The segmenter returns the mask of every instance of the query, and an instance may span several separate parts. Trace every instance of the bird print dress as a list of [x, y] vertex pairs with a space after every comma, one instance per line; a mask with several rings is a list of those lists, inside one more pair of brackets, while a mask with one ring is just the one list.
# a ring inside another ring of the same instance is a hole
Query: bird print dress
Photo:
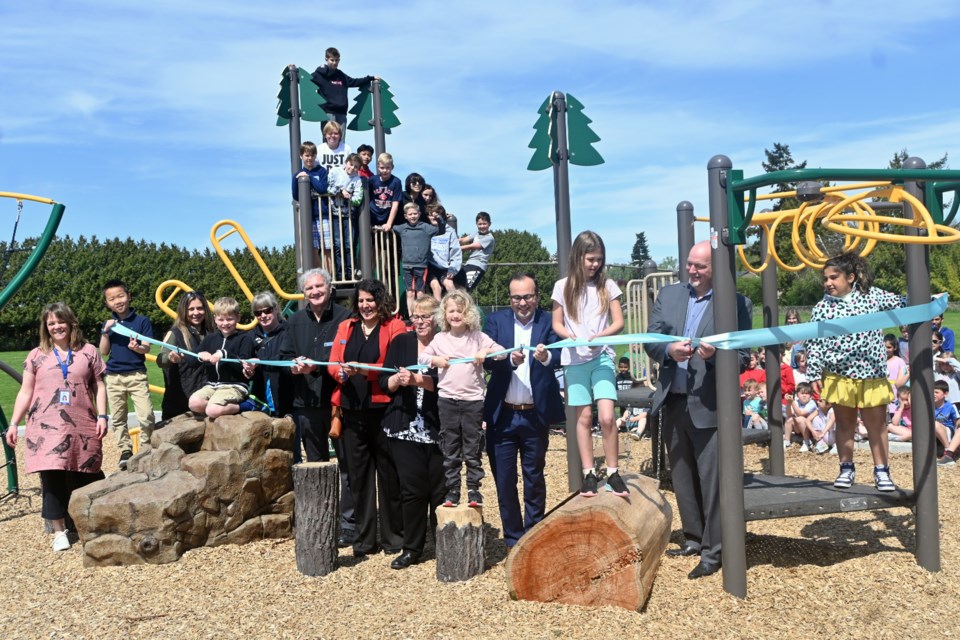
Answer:
[[[67, 377], [65, 382], [61, 366], [53, 352], [45, 353], [38, 348], [33, 349], [26, 358], [24, 371], [31, 371], [35, 377], [33, 393], [26, 417], [26, 473], [51, 470], [60, 470], [95, 473], [100, 471], [102, 460], [102, 443], [97, 437], [97, 414], [95, 406], [96, 380], [104, 375], [105, 365], [98, 350], [92, 344], [86, 344], [79, 350], [74, 352], [67, 365]], [[61, 404], [61, 393], [64, 389], [69, 392], [69, 404]]]

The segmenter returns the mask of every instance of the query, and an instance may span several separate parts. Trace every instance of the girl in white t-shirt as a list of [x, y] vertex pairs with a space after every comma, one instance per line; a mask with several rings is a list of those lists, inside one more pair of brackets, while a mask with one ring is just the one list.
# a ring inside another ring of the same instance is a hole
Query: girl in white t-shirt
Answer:
[[[617, 397], [614, 352], [610, 346], [581, 346], [562, 349], [561, 356], [569, 405], [577, 410], [577, 439], [584, 475], [581, 496], [597, 496], [598, 482], [594, 469], [592, 434], [592, 403], [596, 400], [607, 468], [607, 490], [619, 496], [626, 496], [630, 493], [618, 472], [618, 439], [614, 406]], [[591, 231], [584, 231], [577, 236], [570, 251], [569, 276], [556, 282], [552, 295], [553, 304], [552, 321], [554, 330], [561, 339], [588, 340], [618, 334], [625, 324], [619, 298], [622, 293], [616, 283], [605, 276], [605, 246], [599, 235]]]

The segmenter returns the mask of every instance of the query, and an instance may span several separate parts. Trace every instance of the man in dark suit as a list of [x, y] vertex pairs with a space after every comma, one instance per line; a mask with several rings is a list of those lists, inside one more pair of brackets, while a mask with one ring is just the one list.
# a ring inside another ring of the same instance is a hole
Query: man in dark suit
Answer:
[[[692, 246], [686, 264], [689, 283], [666, 286], [659, 293], [647, 327], [648, 332], [685, 337], [680, 342], [645, 344], [644, 349], [660, 366], [657, 387], [653, 401], [652, 412], [663, 408], [662, 423], [670, 461], [672, 482], [679, 509], [685, 542], [680, 548], [666, 551], [671, 556], [700, 556], [700, 563], [688, 574], [691, 580], [716, 573], [721, 568], [721, 523], [719, 509], [719, 485], [717, 461], [717, 401], [714, 363], [715, 347], [702, 342], [695, 347], [691, 339], [714, 334], [711, 252], [709, 243], [705, 241]], [[747, 299], [737, 294], [738, 331], [750, 329], [752, 307]], [[740, 350], [741, 371], [749, 357], [749, 350]]]
[[[543, 473], [550, 425], [565, 420], [564, 407], [555, 373], [560, 359], [541, 346], [529, 355], [519, 347], [549, 344], [557, 341], [550, 314], [538, 308], [538, 288], [532, 273], [519, 273], [512, 276], [509, 286], [511, 309], [499, 311], [488, 316], [485, 331], [493, 340], [506, 347], [517, 347], [510, 357], [502, 360], [487, 359], [484, 366], [491, 372], [484, 405], [488, 457], [496, 485], [505, 543], [511, 549], [521, 536], [545, 516], [546, 486]], [[525, 512], [521, 515], [517, 486], [517, 456], [521, 463]]]

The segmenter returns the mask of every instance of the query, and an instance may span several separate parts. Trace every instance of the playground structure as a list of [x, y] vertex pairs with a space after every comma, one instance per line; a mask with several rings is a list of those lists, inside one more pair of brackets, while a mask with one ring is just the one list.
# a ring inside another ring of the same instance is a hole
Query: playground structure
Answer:
[[[844, 247], [853, 250], [863, 241], [860, 253], [869, 253], [877, 241], [896, 241], [906, 246], [908, 299], [912, 306], [930, 301], [929, 245], [960, 241], [956, 231], [948, 226], [957, 212], [960, 171], [927, 170], [922, 160], [910, 157], [902, 170], [801, 169], [775, 172], [745, 180], [727, 156], [717, 155], [708, 162], [709, 216], [714, 296], [716, 300], [733, 300], [736, 294], [734, 249], [745, 244], [745, 228], [752, 223], [761, 224], [761, 246], [766, 248], [762, 270], [764, 325], [777, 326], [776, 265], [783, 263], [772, 250], [775, 227], [790, 221], [797, 253], [807, 266], [822, 266], [825, 257], [813, 241], [815, 222], [846, 237]], [[927, 321], [910, 326], [910, 369], [913, 412], [913, 490], [883, 495], [870, 489], [836, 490], [829, 483], [785, 477], [783, 450], [770, 446], [771, 476], [743, 476], [737, 353], [726, 349], [717, 351], [718, 447], [723, 548], [723, 582], [725, 590], [739, 597], [746, 597], [745, 523], [750, 520], [906, 506], [916, 509], [917, 563], [929, 571], [940, 571], [936, 468], [933, 429], [931, 328]], [[809, 200], [796, 210], [753, 216], [757, 189], [787, 182], [804, 182], [795, 195]], [[770, 346], [766, 352], [770, 435], [774, 442], [783, 435], [780, 411], [779, 346]], [[693, 245], [693, 208], [678, 207], [678, 242], [682, 259]], [[737, 330], [736, 305], [717, 304], [713, 306], [717, 332]], [[888, 197], [903, 208], [900, 218], [875, 214], [876, 205], [862, 202], [867, 197]], [[841, 195], [844, 190], [808, 182], [813, 180], [858, 181], [850, 189], [871, 189], [855, 195]], [[943, 195], [954, 192], [953, 206], [944, 220]], [[879, 225], [903, 227], [903, 234], [884, 232]], [[807, 244], [802, 248], [797, 242], [802, 226]]]
[[[14, 226], [11, 240], [4, 257], [3, 268], [7, 269], [10, 252], [16, 250], [16, 234], [25, 201], [51, 205], [51, 209], [46, 225], [37, 242], [30, 250], [30, 255], [14, 276], [0, 291], [0, 311], [22, 286], [36, 268], [55, 236], [65, 210], [65, 205], [43, 197], [11, 192], [0, 192], [0, 198], [13, 199], [17, 204], [17, 216]], [[0, 501], [20, 496], [15, 453], [7, 444], [3, 437], [10, 426], [1, 406], [0, 408], [0, 439], [4, 453], [4, 463], [0, 467], [6, 468], [7, 476], [7, 492], [0, 497]], [[20, 374], [14, 369], [5, 363], [0, 362], [0, 369], [20, 384], [22, 380]]]

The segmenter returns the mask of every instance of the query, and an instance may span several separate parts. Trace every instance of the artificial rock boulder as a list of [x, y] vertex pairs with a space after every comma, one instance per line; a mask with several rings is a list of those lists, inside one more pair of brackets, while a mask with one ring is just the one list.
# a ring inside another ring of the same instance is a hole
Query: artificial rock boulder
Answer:
[[174, 562], [192, 547], [240, 544], [263, 538], [281, 538], [293, 536], [293, 489], [291, 469], [294, 425], [290, 419], [273, 419], [259, 412], [249, 412], [201, 422], [188, 414], [174, 418], [153, 433], [150, 448], [129, 459], [127, 470], [74, 491], [68, 508], [82, 542], [85, 566], [102, 566]]

